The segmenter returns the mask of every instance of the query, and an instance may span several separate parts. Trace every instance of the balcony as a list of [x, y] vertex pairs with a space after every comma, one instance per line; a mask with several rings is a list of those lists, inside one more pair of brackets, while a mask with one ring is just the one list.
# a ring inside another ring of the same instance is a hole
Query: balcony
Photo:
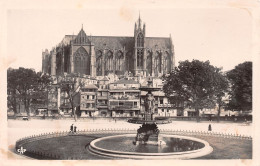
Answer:
[[97, 96], [98, 101], [99, 99], [102, 100], [107, 100], [108, 98], [108, 96]]
[[97, 108], [108, 108], [108, 105], [103, 103], [99, 103], [101, 104], [97, 104]]
[[109, 106], [109, 109], [112, 110], [140, 110], [140, 107], [138, 106], [130, 106], [124, 105], [120, 106], [122, 105], [118, 106], [120, 105], [115, 106], [113, 105], [114, 106]]
[[81, 100], [81, 103], [95, 103], [97, 101], [93, 99], [94, 100], [88, 100], [90, 99], [86, 100]]
[[81, 95], [96, 95], [96, 92], [81, 92]]
[[110, 90], [106, 89], [98, 89], [98, 92], [105, 91], [106, 92]]
[[136, 96], [109, 96], [109, 99], [116, 100], [139, 100], [140, 98]]
[[158, 107], [170, 107], [168, 108], [173, 107], [174, 107], [174, 104], [158, 104]]
[[128, 92], [139, 92], [141, 91], [137, 88], [116, 88], [114, 89], [115, 88], [111, 89], [108, 91], [113, 92], [125, 92], [123, 91]]
[[80, 107], [80, 110], [83, 111], [97, 111], [97, 108], [89, 107], [88, 108], [84, 107]]

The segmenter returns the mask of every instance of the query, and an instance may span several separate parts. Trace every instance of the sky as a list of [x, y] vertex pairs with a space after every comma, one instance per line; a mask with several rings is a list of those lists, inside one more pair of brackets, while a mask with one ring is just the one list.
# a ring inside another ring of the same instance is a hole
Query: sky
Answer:
[[41, 66], [42, 50], [51, 49], [57, 45], [65, 35], [78, 34], [82, 25], [87, 35], [100, 36], [134, 36], [134, 24], [137, 20], [139, 16], [139, 11], [142, 20], [146, 25], [146, 37], [168, 37], [171, 35], [175, 50], [175, 54], [176, 66], [180, 61], [197, 59], [203, 61], [209, 60], [211, 64], [217, 67], [222, 67], [224, 72], [232, 69], [237, 65], [246, 61], [252, 61], [252, 17], [250, 11], [244, 8], [228, 7], [213, 7], [209, 8], [203, 7], [178, 7], [170, 6], [165, 8], [147, 7], [139, 7], [133, 5], [121, 5], [110, 7], [100, 8], [96, 7], [76, 9], [32, 9], [9, 9], [7, 12], [7, 56], [13, 60], [9, 67], [17, 68], [20, 67], [33, 68], [37, 71], [41, 71]]

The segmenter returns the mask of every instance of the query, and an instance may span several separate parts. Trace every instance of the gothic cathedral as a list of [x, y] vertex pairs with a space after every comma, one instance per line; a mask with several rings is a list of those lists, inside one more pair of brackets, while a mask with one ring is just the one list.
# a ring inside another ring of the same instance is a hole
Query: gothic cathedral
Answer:
[[156, 77], [169, 72], [174, 68], [175, 63], [174, 48], [171, 37], [146, 37], [146, 28], [139, 16], [138, 20], [135, 24], [134, 33], [134, 37], [108, 36], [87, 36], [82, 27], [78, 35], [66, 35], [60, 43], [49, 52], [47, 49], [42, 52], [42, 72], [55, 76], [62, 75], [65, 73], [73, 73], [81, 75], [98, 76], [104, 76], [110, 73], [118, 75], [122, 75], [131, 73], [136, 76], [152, 76]]

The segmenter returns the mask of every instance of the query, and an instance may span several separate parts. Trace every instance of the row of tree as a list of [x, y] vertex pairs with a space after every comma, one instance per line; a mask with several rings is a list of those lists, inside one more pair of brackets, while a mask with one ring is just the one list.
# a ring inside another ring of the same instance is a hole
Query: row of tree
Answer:
[[[165, 83], [163, 87], [163, 90], [168, 98], [173, 101], [185, 102], [187, 106], [195, 109], [197, 113], [197, 119], [199, 119], [199, 110], [205, 108], [213, 108], [218, 104], [218, 116], [222, 107], [230, 110], [241, 111], [252, 110], [252, 62], [245, 62], [236, 66], [233, 70], [223, 73], [221, 69], [211, 65], [209, 61], [204, 62], [197, 60], [193, 60], [192, 62], [186, 61], [179, 62], [179, 66], [174, 69], [170, 74], [163, 77]], [[20, 68], [18, 69], [8, 69], [7, 74], [8, 105], [8, 108], [12, 108], [16, 116], [17, 112], [17, 108], [18, 100], [22, 102], [29, 117], [30, 115], [30, 106], [40, 100], [46, 101], [45, 104], [46, 106], [48, 87], [53, 83], [50, 76], [40, 72], [36, 73], [33, 69]], [[72, 112], [76, 121], [74, 97], [79, 87], [83, 85], [82, 81], [78, 83], [75, 79], [65, 80], [67, 79], [59, 81], [59, 88], [67, 93], [69, 101], [72, 107]], [[228, 94], [228, 102], [224, 101], [224, 99]]]
[[[197, 117], [197, 121], [199, 121], [199, 110], [206, 108], [214, 108], [217, 104], [218, 108], [218, 121], [219, 117], [221, 108], [238, 111], [243, 111], [252, 110], [252, 62], [245, 62], [236, 66], [235, 68], [227, 72], [223, 73], [221, 68], [218, 68], [212, 65], [211, 65], [209, 61], [204, 62], [197, 60], [190, 61], [186, 60], [186, 61], [179, 62], [179, 66], [174, 69], [170, 74], [163, 77], [165, 83], [163, 87], [163, 91], [170, 100], [177, 101], [185, 102], [189, 106], [195, 109]], [[223, 101], [228, 95], [228, 101]]]
[[51, 84], [51, 80], [50, 76], [43, 74], [40, 72], [37, 73], [33, 70], [20, 67], [19, 69], [13, 69], [9, 68], [7, 71], [7, 83], [8, 99], [7, 97], [8, 104], [8, 108], [12, 108], [13, 112], [14, 112], [15, 117], [17, 113], [17, 108], [18, 102], [23, 102], [24, 107], [29, 117], [30, 115], [30, 108], [31, 104], [35, 103], [35, 104], [40, 100], [46, 101], [47, 95], [46, 91], [47, 87]]
[[[35, 109], [40, 106], [46, 108], [48, 103], [48, 96], [49, 86], [54, 83], [54, 81], [50, 75], [39, 72], [35, 72], [34, 70], [20, 67], [19, 69], [15, 69], [9, 68], [7, 71], [7, 87], [8, 95], [7, 99], [8, 107], [12, 109], [14, 113], [15, 118], [18, 112], [17, 105], [21, 102], [23, 103], [26, 113], [30, 119], [30, 111], [35, 105]], [[76, 112], [75, 96], [79, 89], [79, 87], [85, 84], [81, 81], [77, 81], [76, 76], [72, 75], [68, 77], [63, 77], [66, 79], [59, 80], [55, 82], [59, 88], [67, 94], [69, 102], [72, 108], [72, 113], [76, 122], [77, 119]]]

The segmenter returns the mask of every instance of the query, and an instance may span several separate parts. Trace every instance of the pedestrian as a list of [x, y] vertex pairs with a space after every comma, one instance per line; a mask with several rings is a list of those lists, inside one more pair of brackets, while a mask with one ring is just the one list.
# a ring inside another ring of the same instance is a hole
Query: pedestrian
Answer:
[[212, 131], [211, 123], [210, 125], [209, 123], [208, 130], [208, 131]]
[[76, 131], [77, 127], [75, 125], [74, 127], [74, 133], [76, 133]]
[[70, 127], [70, 132], [73, 132], [73, 123]]

